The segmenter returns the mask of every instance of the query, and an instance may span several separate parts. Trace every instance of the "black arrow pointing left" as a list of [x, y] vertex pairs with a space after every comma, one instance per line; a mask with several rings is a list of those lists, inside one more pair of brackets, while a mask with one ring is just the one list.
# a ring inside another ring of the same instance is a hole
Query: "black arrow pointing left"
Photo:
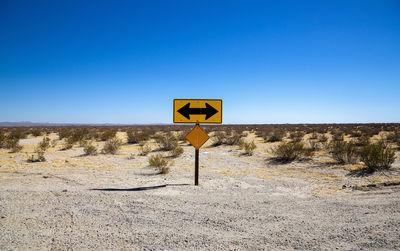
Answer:
[[178, 110], [178, 111], [181, 115], [190, 120], [190, 115], [206, 115], [205, 120], [206, 120], [211, 117], [219, 111], [207, 103], [204, 104], [206, 104], [206, 108], [190, 108], [190, 103], [188, 103]]

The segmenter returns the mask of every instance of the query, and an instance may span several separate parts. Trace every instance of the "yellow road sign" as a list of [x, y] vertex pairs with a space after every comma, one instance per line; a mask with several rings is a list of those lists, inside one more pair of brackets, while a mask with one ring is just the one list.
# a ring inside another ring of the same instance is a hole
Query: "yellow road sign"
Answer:
[[174, 99], [173, 108], [173, 122], [176, 123], [222, 123], [222, 99]]
[[196, 125], [185, 137], [195, 148], [197, 151], [209, 138], [209, 137], [206, 132], [203, 131], [200, 127], [201, 126]]

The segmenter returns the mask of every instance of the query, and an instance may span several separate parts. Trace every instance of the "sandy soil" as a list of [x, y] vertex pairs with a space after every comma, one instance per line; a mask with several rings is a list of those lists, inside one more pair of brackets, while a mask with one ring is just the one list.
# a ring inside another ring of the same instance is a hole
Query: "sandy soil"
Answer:
[[245, 156], [235, 147], [210, 147], [209, 143], [200, 150], [200, 186], [194, 186], [194, 148], [184, 144], [184, 155], [173, 160], [170, 173], [166, 175], [157, 175], [155, 170], [147, 166], [147, 156], [138, 156], [138, 145], [124, 145], [118, 155], [83, 156], [83, 149], [79, 147], [60, 152], [60, 145], [50, 149], [46, 155], [47, 161], [42, 163], [26, 163], [27, 158], [41, 138], [29, 138], [20, 141], [24, 148], [22, 153], [12, 154], [0, 149], [0, 250], [84, 250], [88, 249], [105, 250], [116, 249], [135, 250], [139, 249], [161, 250], [199, 250], [318, 249], [386, 249], [391, 250], [400, 249], [400, 184], [400, 161], [396, 161], [391, 171], [360, 178], [355, 171], [360, 166], [343, 166], [334, 164], [327, 154], [320, 152], [311, 160], [280, 165], [269, 162], [267, 150], [272, 144], [263, 143], [250, 134], [248, 140], [255, 139], [258, 147], [253, 156]]

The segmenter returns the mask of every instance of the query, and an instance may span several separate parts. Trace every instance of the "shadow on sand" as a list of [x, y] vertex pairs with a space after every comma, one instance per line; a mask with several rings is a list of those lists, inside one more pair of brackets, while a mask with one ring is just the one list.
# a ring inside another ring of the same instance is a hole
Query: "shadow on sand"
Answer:
[[96, 188], [90, 189], [88, 190], [97, 191], [142, 191], [158, 189], [167, 187], [168, 186], [187, 186], [190, 184], [164, 184], [166, 185], [150, 186], [146, 187], [128, 188]]

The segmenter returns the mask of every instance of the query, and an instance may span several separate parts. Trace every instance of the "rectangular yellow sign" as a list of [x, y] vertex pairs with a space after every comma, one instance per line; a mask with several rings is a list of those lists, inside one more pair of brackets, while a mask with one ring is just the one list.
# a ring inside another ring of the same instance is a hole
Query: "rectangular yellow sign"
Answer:
[[173, 106], [173, 122], [176, 123], [222, 123], [222, 99], [174, 99]]

